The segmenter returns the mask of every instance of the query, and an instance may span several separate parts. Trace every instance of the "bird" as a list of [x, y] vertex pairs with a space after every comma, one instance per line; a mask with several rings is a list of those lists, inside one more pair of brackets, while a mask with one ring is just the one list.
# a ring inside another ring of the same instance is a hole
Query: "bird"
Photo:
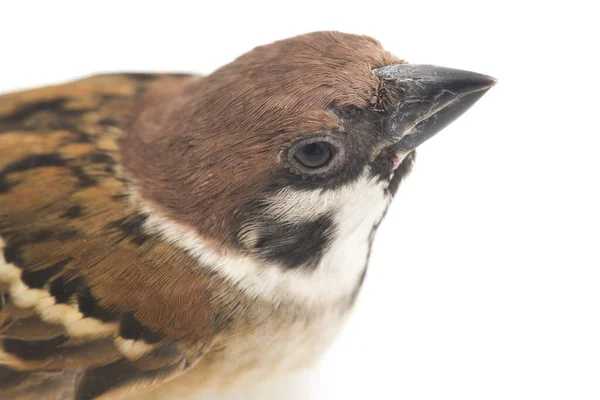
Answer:
[[484, 74], [430, 65], [410, 64], [392, 55], [376, 40], [367, 36], [328, 31], [303, 34], [257, 47], [207, 75], [156, 73], [120, 73], [97, 75], [62, 84], [0, 95], [0, 399], [175, 399], [273, 380], [314, 364], [337, 336], [352, 310], [364, 279], [374, 236], [400, 184], [413, 168], [416, 148], [461, 115], [496, 83]]

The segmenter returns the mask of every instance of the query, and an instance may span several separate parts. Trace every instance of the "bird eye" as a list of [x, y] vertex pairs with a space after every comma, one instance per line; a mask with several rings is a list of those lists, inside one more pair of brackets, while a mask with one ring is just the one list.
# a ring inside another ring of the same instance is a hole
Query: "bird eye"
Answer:
[[296, 150], [293, 156], [294, 160], [296, 161], [301, 165], [307, 168], [316, 168], [321, 167], [328, 163], [333, 158], [333, 151], [330, 144], [326, 142], [315, 142], [306, 144]]

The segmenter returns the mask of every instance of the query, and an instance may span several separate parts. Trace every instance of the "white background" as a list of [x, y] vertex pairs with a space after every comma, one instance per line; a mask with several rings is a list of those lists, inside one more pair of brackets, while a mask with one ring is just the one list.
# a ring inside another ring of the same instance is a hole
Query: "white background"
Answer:
[[600, 399], [600, 161], [599, 118], [600, 92], [598, 11], [592, 10], [592, 2], [474, 1], [370, 1], [358, 2], [285, 2], [237, 5], [228, 1], [210, 3], [169, 1], [158, 5], [151, 2], [2, 2], [0, 6], [0, 88], [2, 92], [67, 80], [103, 71], [189, 71], [207, 73], [257, 45], [309, 31], [333, 29], [371, 35], [393, 53], [412, 62], [436, 64], [486, 73], [499, 79], [499, 84], [464, 116], [421, 148], [413, 175], [404, 183], [377, 237], [368, 278], [354, 315], [340, 338], [316, 370], [253, 392], [229, 396], [235, 399], [478, 399]]

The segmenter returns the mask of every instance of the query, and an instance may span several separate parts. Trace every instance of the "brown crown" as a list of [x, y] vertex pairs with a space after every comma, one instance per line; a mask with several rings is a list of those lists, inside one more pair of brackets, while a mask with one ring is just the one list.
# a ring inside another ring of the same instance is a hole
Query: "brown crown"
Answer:
[[270, 175], [281, 167], [280, 152], [303, 135], [338, 128], [338, 120], [328, 107], [354, 106], [361, 108], [368, 107], [376, 93], [379, 82], [371, 69], [399, 62], [370, 37], [331, 32], [317, 32], [299, 36], [256, 48], [217, 70], [207, 77], [193, 77], [167, 87], [156, 87], [147, 94], [121, 144], [124, 167], [140, 188], [142, 197], [153, 202], [177, 221], [196, 228], [199, 232], [218, 241], [227, 241], [233, 219], [246, 203], [256, 198], [269, 182]]

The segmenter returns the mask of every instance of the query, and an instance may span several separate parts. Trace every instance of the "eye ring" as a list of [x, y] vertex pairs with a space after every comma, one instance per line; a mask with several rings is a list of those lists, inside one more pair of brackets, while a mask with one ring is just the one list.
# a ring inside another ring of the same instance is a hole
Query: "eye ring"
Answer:
[[344, 156], [344, 150], [342, 145], [337, 139], [330, 135], [324, 134], [318, 134], [307, 139], [299, 140], [287, 149], [286, 159], [285, 163], [288, 169], [304, 178], [319, 178], [330, 174], [336, 171], [341, 167]]
[[321, 141], [319, 142], [312, 142], [304, 144], [297, 149], [293, 155], [293, 159], [303, 167], [313, 169], [323, 167], [330, 162], [334, 155], [334, 151], [328, 142]]

